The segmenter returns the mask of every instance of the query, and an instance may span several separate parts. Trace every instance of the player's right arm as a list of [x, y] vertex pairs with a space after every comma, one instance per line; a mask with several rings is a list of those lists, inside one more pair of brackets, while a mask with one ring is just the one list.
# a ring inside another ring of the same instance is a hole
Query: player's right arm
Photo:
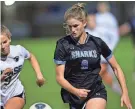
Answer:
[[87, 97], [88, 93], [89, 92], [91, 91], [84, 89], [80, 89], [76, 88], [69, 83], [64, 77], [64, 73], [65, 65], [56, 65], [56, 80], [58, 83], [59, 84], [65, 89], [69, 92], [81, 98], [86, 97]]
[[0, 79], [2, 83], [5, 79], [5, 78], [9, 77], [7, 76], [13, 72], [14, 71], [10, 68], [6, 68], [2, 73], [0, 76]]
[[89, 90], [83, 89], [79, 89], [71, 85], [64, 77], [65, 65], [66, 61], [65, 59], [66, 55], [63, 45], [59, 42], [57, 42], [57, 45], [55, 51], [54, 57], [54, 61], [56, 65], [55, 67], [56, 75], [56, 80], [60, 86], [69, 92], [81, 98], [82, 97], [87, 97]]
[[56, 64], [56, 69], [55, 67], [56, 75], [56, 80], [58, 83], [59, 85], [60, 83], [60, 87], [61, 86], [68, 91], [76, 95], [77, 89], [78, 88], [73, 87], [64, 77], [64, 75], [65, 65], [60, 65]]

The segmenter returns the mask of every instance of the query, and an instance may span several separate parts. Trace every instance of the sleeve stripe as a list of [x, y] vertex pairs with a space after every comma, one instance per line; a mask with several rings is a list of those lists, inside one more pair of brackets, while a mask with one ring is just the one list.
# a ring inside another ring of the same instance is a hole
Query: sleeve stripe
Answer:
[[26, 58], [25, 56], [25, 59], [29, 59], [30, 57], [30, 53], [29, 51]]
[[54, 58], [54, 63], [60, 65], [60, 64], [63, 65], [67, 62], [66, 61], [62, 61], [56, 60]]
[[113, 54], [111, 51], [111, 53], [107, 58], [106, 56], [106, 60], [108, 60], [112, 58]]

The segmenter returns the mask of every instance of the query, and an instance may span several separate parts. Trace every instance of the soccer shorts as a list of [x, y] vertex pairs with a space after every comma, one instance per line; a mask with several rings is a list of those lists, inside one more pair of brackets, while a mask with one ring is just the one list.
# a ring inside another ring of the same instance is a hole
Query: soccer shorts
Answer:
[[91, 96], [83, 105], [69, 104], [70, 109], [85, 109], [86, 103], [87, 101], [93, 98], [102, 98], [106, 100], [107, 102], [107, 94], [105, 89], [103, 89], [98, 91], [94, 93], [93, 92], [93, 96], [92, 94]]
[[87, 102], [89, 100], [93, 98], [102, 98], [106, 100], [107, 102], [107, 92], [103, 84], [102, 83], [98, 84], [98, 82], [96, 85], [91, 91], [88, 95], [86, 99], [82, 100], [83, 99], [80, 99], [74, 95], [72, 94], [65, 93], [62, 97], [62, 98], [64, 102], [65, 103], [69, 103], [69, 105], [70, 109], [85, 109], [85, 105]]
[[[22, 98], [26, 100], [25, 98], [25, 94], [24, 90], [21, 94], [17, 95], [14, 96], [8, 99], [4, 104], [5, 105], [8, 100], [14, 97], [17, 97]], [[1, 109], [4, 109], [4, 106], [1, 106]]]

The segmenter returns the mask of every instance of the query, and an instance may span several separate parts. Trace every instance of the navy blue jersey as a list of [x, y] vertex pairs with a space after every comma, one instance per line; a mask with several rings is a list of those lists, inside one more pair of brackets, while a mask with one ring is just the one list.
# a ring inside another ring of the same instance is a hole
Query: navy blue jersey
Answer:
[[90, 89], [94, 87], [91, 85], [95, 84], [100, 81], [100, 82], [102, 81], [100, 76], [99, 73], [101, 69], [100, 64], [100, 57], [101, 53], [107, 60], [112, 57], [112, 53], [111, 51], [104, 41], [103, 42], [100, 38], [92, 36], [87, 33], [87, 38], [85, 42], [85, 44], [79, 44], [71, 35], [64, 37], [57, 41], [57, 43], [54, 56], [54, 60], [56, 64], [65, 64], [65, 70], [64, 75], [65, 79], [75, 87], [77, 88], [81, 88]]

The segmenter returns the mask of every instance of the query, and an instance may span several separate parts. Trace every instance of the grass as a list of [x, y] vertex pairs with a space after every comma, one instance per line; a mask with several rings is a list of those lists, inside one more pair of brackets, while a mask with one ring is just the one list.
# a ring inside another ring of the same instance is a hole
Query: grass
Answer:
[[[47, 39], [39, 39], [17, 40], [12, 42], [12, 44], [19, 44], [23, 46], [33, 53], [37, 58], [40, 64], [41, 70], [43, 74], [46, 79], [46, 84], [42, 87], [38, 87], [36, 84], [36, 78], [35, 73], [30, 64], [29, 61], [26, 61], [24, 65], [23, 69], [21, 73], [20, 78], [25, 88], [26, 94], [26, 104], [24, 108], [25, 109], [29, 109], [29, 108], [33, 103], [40, 102], [44, 102], [48, 104], [54, 109], [68, 109], [68, 105], [63, 103], [60, 96], [60, 87], [57, 83], [55, 79], [55, 73], [53, 60], [53, 56], [55, 47], [56, 39], [49, 38]], [[130, 38], [122, 38], [115, 51], [115, 55], [118, 62], [122, 68], [125, 74], [127, 84], [129, 92], [130, 97], [132, 101], [133, 107], [135, 107], [135, 93], [134, 95], [135, 89], [135, 81], [134, 83], [132, 79], [133, 65], [134, 60], [133, 49], [132, 44]], [[107, 86], [106, 86], [108, 93], [108, 98], [107, 109], [126, 109], [120, 107], [120, 96], [119, 96], [115, 93]]]

